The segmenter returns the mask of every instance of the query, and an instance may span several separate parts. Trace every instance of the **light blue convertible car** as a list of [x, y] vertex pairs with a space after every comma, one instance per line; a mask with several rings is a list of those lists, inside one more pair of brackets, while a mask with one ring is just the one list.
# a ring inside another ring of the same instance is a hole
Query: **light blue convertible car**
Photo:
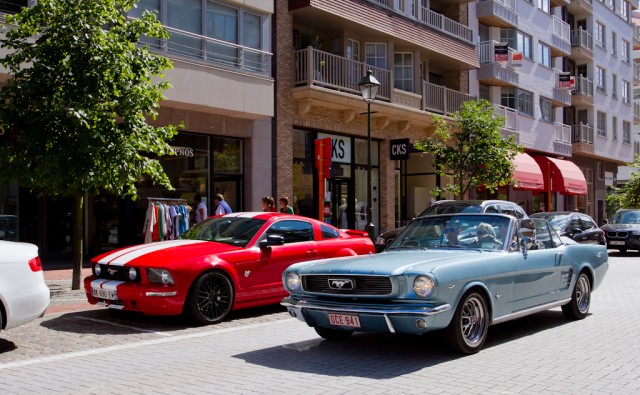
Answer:
[[590, 306], [591, 292], [599, 286], [609, 266], [606, 246], [578, 244], [560, 238], [544, 219], [517, 219], [503, 214], [453, 214], [419, 218], [406, 227], [383, 254], [311, 261], [292, 265], [283, 274], [283, 282], [290, 295], [281, 302], [292, 316], [304, 321], [325, 339], [343, 339], [358, 331], [372, 332], [421, 334], [444, 328], [454, 351], [464, 354], [476, 353], [481, 349], [487, 336], [488, 326], [559, 306], [568, 319], [583, 319], [587, 314]]

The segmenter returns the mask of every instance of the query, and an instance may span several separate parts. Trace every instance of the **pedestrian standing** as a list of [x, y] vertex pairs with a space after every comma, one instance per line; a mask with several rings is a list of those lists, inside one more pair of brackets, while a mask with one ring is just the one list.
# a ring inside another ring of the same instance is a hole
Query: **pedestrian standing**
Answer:
[[266, 196], [262, 198], [262, 204], [263, 212], [277, 212], [277, 210], [275, 206], [275, 202], [273, 198], [269, 196]]
[[214, 197], [214, 202], [216, 205], [215, 211], [215, 215], [222, 215], [232, 213], [232, 211], [229, 205], [224, 199], [223, 195], [221, 194], [216, 194]]
[[288, 197], [284, 196], [279, 199], [280, 207], [280, 211], [281, 213], [294, 214], [294, 212], [293, 208], [289, 206], [289, 202]]
[[196, 206], [195, 216], [195, 220], [196, 224], [201, 222], [208, 217], [207, 212], [207, 207], [202, 198], [200, 194], [196, 194], [194, 198]]

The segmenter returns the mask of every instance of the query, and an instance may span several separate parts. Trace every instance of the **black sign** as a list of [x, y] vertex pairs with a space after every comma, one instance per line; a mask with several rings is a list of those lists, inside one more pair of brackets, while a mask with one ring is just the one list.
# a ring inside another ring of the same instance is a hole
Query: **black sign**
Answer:
[[390, 140], [390, 159], [395, 160], [410, 159], [410, 139], [406, 138], [407, 139], [402, 139]]
[[509, 55], [508, 50], [508, 45], [504, 44], [496, 44], [494, 47], [494, 61], [499, 62], [507, 62], [508, 60]]

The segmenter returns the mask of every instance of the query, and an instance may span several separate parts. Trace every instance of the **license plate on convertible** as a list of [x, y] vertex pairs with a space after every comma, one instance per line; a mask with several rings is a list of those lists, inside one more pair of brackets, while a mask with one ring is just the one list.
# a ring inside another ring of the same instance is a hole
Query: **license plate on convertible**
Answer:
[[114, 289], [106, 289], [102, 288], [92, 287], [92, 296], [96, 298], [102, 299], [113, 300], [117, 300], [118, 298], [117, 291]]
[[348, 327], [360, 328], [360, 323], [358, 315], [341, 314], [329, 313], [328, 316], [331, 325], [337, 326]]

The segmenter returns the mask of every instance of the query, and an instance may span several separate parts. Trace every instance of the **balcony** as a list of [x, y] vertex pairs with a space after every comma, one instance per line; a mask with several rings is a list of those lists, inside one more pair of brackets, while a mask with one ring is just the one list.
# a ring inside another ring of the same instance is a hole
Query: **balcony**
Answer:
[[570, 91], [555, 87], [553, 89], [552, 107], [568, 107], [572, 105], [572, 96]]
[[[459, 110], [464, 101], [477, 100], [473, 96], [444, 87], [423, 81], [419, 86], [421, 93], [411, 92], [393, 88], [393, 73], [389, 70], [373, 67], [362, 62], [358, 62], [310, 47], [306, 49], [294, 51], [294, 63], [295, 67], [293, 97], [298, 100], [307, 100], [308, 104], [319, 103], [330, 108], [339, 108], [349, 111], [348, 107], [355, 106], [360, 106], [362, 99], [358, 83], [367, 70], [371, 70], [374, 77], [381, 83], [375, 101], [392, 103], [397, 119], [405, 121], [409, 111], [416, 111], [437, 113], [446, 115]], [[424, 113], [419, 116], [424, 118]]]
[[488, 26], [509, 27], [518, 27], [518, 15], [516, 9], [516, 0], [478, 0], [476, 7], [476, 12], [479, 22]]
[[550, 6], [553, 7], [561, 6], [565, 6], [569, 5], [571, 1], [569, 0], [550, 0]]
[[640, 99], [636, 99], [633, 101], [634, 113], [634, 125], [640, 125]]
[[591, 33], [582, 29], [576, 29], [571, 31], [571, 58], [577, 61], [590, 61], [594, 59], [593, 42], [593, 38]]
[[571, 52], [571, 39], [570, 28], [569, 24], [565, 22], [554, 14], [553, 19], [553, 32], [552, 39], [551, 54], [553, 57], [562, 56], [568, 56]]
[[563, 124], [559, 122], [554, 122], [554, 136], [553, 149], [554, 153], [564, 156], [568, 157], [572, 156], [571, 131], [571, 127], [569, 125]]
[[592, 126], [580, 123], [578, 124], [572, 125], [571, 129], [572, 133], [572, 145], [573, 153], [578, 154], [583, 154], [591, 156], [595, 156], [594, 137], [594, 130]]
[[175, 60], [195, 61], [204, 66], [212, 66], [219, 67], [236, 72], [242, 72], [258, 75], [262, 77], [271, 77], [271, 53], [188, 32], [170, 27], [162, 26], [172, 35], [169, 40], [144, 39], [140, 40], [149, 46], [152, 51], [161, 53], [165, 56]]
[[512, 55], [515, 51], [509, 48], [509, 59], [505, 62], [496, 62], [494, 59], [496, 41], [488, 41], [478, 44], [477, 48], [480, 66], [478, 73], [478, 77], [479, 81], [487, 85], [508, 86], [518, 86], [519, 77], [515, 67], [513, 66]]
[[594, 91], [593, 81], [581, 76], [575, 78], [575, 88], [572, 95], [572, 106], [593, 106], [594, 102], [593, 89]]
[[519, 134], [517, 131], [517, 111], [514, 109], [505, 106], [494, 104], [494, 110], [495, 114], [499, 115], [505, 118], [505, 123], [501, 130], [504, 137], [514, 136], [518, 144], [519, 142]]
[[633, 34], [632, 32], [633, 38], [633, 46], [634, 50], [638, 47], [640, 46], [640, 26], [639, 26], [634, 23], [633, 24]]
[[634, 85], [639, 85], [640, 83], [640, 64], [635, 62], [633, 64], [633, 69]]
[[377, 4], [391, 10], [396, 13], [406, 16], [441, 32], [469, 43], [473, 43], [473, 30], [470, 28], [456, 21], [446, 17], [439, 13], [435, 12], [428, 8], [424, 7], [420, 7], [417, 17], [414, 14], [414, 10], [408, 9], [398, 9], [396, 6], [396, 0], [369, 0], [369, 2]]
[[576, 15], [580, 15], [584, 14], [593, 15], [593, 0], [571, 0], [569, 5], [567, 5], [567, 9], [571, 14]]

